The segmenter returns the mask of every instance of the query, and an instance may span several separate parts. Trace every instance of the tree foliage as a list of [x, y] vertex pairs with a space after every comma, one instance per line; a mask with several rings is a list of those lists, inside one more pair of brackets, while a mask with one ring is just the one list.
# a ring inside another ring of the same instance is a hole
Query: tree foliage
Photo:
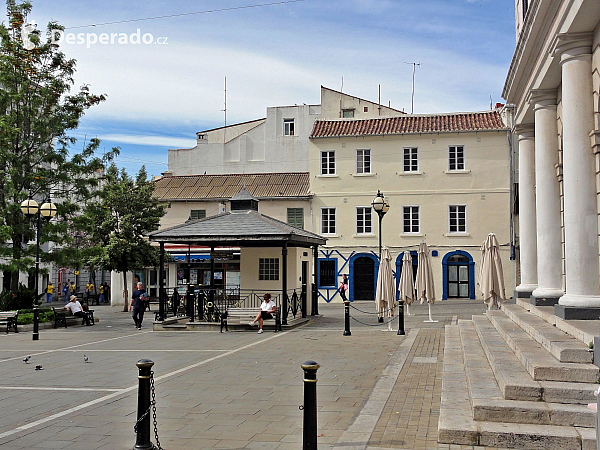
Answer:
[[[55, 22], [50, 22], [45, 33], [27, 25], [27, 18], [33, 6], [26, 1], [7, 0], [7, 22], [0, 24], [0, 269], [13, 272], [12, 286], [16, 289], [18, 273], [27, 271], [33, 264], [34, 246], [24, 245], [35, 239], [35, 227], [20, 211], [19, 204], [30, 196], [42, 201], [51, 196], [58, 209], [57, 218], [42, 228], [41, 242], [51, 241], [66, 244], [72, 240], [73, 218], [80, 214], [80, 206], [93, 196], [106, 161], [111, 159], [119, 150], [114, 149], [102, 158], [95, 155], [99, 145], [98, 139], [92, 139], [82, 145], [80, 151], [73, 151], [77, 141], [71, 134], [78, 126], [87, 109], [104, 101], [105, 95], [94, 95], [86, 85], [74, 89], [75, 60], [67, 58], [56, 43], [50, 38], [52, 33], [63, 28]], [[67, 256], [59, 247], [54, 252], [42, 256], [42, 260], [64, 260]], [[23, 32], [25, 27], [31, 31], [27, 39], [36, 46], [24, 45]]]

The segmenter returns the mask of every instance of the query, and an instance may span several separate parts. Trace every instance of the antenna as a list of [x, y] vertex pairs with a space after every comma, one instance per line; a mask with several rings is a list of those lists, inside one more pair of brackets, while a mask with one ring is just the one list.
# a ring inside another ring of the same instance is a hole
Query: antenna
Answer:
[[378, 115], [381, 116], [381, 86], [379, 83], [378, 88]]
[[224, 136], [224, 145], [226, 141], [225, 137], [227, 125], [227, 79], [225, 75], [224, 82], [224, 109], [222, 110], [224, 113], [224, 130], [223, 128]]
[[405, 64], [408, 64], [413, 65], [412, 87], [412, 91], [411, 110], [411, 114], [415, 113], [414, 112], [414, 102], [415, 82], [415, 78], [416, 66], [420, 67], [420, 63], [409, 62], [405, 62]]
[[490, 95], [490, 110], [494, 109], [493, 108], [493, 102], [492, 95]]
[[343, 94], [344, 80], [342, 75], [341, 80], [340, 98], [340, 106], [339, 117], [341, 118], [343, 114], [342, 113], [342, 100]]

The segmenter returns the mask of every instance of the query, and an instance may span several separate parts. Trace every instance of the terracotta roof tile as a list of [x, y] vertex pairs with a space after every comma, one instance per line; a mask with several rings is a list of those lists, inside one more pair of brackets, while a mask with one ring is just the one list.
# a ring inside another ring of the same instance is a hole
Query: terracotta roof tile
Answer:
[[247, 191], [252, 195], [259, 198], [296, 197], [306, 197], [311, 196], [309, 184], [309, 174], [305, 172], [287, 173], [243, 174], [221, 175], [204, 175], [163, 177], [155, 182], [154, 197], [164, 200], [227, 199], [233, 197], [245, 186]]
[[408, 115], [396, 117], [385, 117], [370, 119], [345, 119], [319, 120], [315, 121], [310, 138], [351, 136], [384, 135], [419, 133], [502, 130], [507, 129], [498, 110], [493, 111], [469, 113], [458, 113], [434, 115]]

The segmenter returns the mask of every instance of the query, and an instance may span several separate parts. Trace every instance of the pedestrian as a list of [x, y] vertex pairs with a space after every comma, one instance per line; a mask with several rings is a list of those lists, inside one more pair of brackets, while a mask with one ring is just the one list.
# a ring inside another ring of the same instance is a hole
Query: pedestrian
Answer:
[[104, 297], [104, 286], [102, 283], [99, 287], [99, 303], [103, 303], [105, 302]]
[[49, 281], [46, 289], [46, 293], [47, 303], [51, 303], [52, 302], [54, 287], [51, 281]]
[[263, 297], [263, 301], [260, 306], [260, 310], [257, 315], [255, 319], [248, 324], [251, 326], [255, 325], [258, 320], [259, 326], [258, 334], [263, 333], [263, 324], [264, 320], [273, 319], [272, 314], [276, 311], [276, 307], [275, 303], [271, 299], [271, 293], [266, 293]]
[[142, 324], [145, 308], [145, 302], [149, 300], [149, 296], [143, 288], [141, 282], [138, 282], [136, 290], [133, 292], [131, 301], [129, 306], [129, 310], [132, 311], [132, 316], [135, 323], [137, 329], [141, 331]]
[[72, 311], [73, 315], [77, 317], [81, 317], [85, 322], [87, 326], [91, 325], [88, 314], [83, 311], [83, 308], [75, 295], [70, 295], [70, 302], [64, 306], [65, 309], [69, 309]]
[[86, 293], [86, 300], [90, 301], [89, 300], [89, 298], [94, 288], [94, 285], [92, 281], [90, 279], [89, 283], [86, 284], [85, 295]]
[[62, 291], [64, 295], [64, 300], [66, 304], [69, 300], [69, 289], [70, 279], [67, 284], [65, 281]]
[[71, 295], [75, 295], [76, 290], [76, 286], [74, 282], [70, 282], [69, 287], [69, 294]]
[[110, 304], [110, 288], [107, 282], [105, 282], [104, 285], [104, 289], [105, 301]]
[[340, 282], [339, 291], [340, 295], [343, 300], [343, 301], [347, 301], [346, 291], [347, 292], [349, 288], [348, 278], [346, 274], [342, 274], [342, 281]]

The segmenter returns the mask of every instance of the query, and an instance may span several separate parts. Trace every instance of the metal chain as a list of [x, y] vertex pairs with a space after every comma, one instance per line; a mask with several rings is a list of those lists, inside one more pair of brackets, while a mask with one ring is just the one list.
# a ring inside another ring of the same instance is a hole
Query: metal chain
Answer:
[[384, 322], [375, 324], [371, 324], [363, 322], [357, 319], [352, 316], [350, 316], [350, 318], [359, 323], [363, 325], [370, 326], [381, 326], [389, 323], [395, 319], [395, 317], [389, 318], [391, 319], [386, 322]]
[[364, 311], [357, 308], [350, 303], [350, 305], [349, 306], [358, 311], [365, 314], [369, 314], [373, 315], [378, 314], [382, 314], [384, 313], [395, 309], [395, 307], [386, 309], [381, 312], [376, 312]]
[[158, 450], [163, 450], [160, 444], [158, 433], [157, 424], [156, 404], [155, 391], [155, 385], [153, 375], [153, 371], [151, 371], [150, 376], [151, 389], [152, 399], [151, 403], [153, 416], [153, 422], [156, 444], [155, 448]]

